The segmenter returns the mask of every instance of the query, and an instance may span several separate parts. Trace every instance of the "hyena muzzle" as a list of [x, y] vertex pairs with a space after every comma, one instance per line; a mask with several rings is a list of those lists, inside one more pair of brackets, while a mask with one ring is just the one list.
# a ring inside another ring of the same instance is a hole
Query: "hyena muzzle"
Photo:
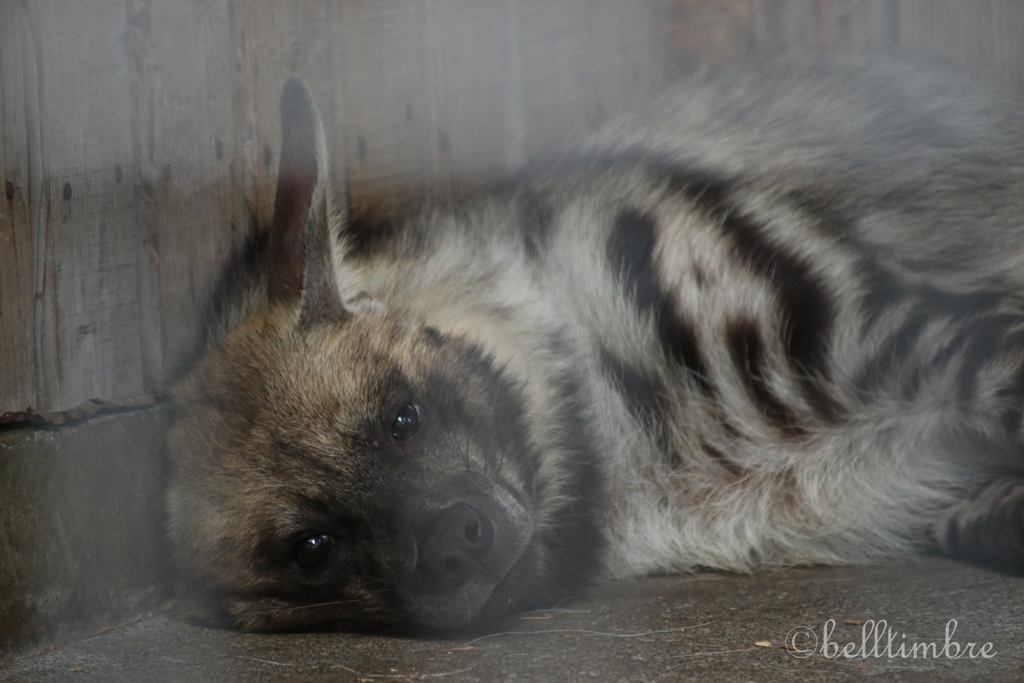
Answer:
[[934, 75], [900, 64], [871, 65], [856, 59], [794, 61], [685, 82], [649, 108], [609, 125], [564, 158], [537, 166], [516, 182], [456, 201], [402, 206], [383, 218], [342, 220], [332, 205], [323, 135], [310, 93], [299, 79], [288, 80], [281, 99], [283, 139], [274, 216], [269, 232], [257, 232], [228, 280], [213, 341], [174, 393], [168, 518], [182, 589], [204, 616], [251, 630], [329, 628], [459, 628], [557, 600], [596, 578], [708, 568], [740, 570], [805, 563], [862, 563], [930, 549], [1015, 571], [1024, 570], [1024, 229], [1024, 147], [1018, 105], [947, 74]]

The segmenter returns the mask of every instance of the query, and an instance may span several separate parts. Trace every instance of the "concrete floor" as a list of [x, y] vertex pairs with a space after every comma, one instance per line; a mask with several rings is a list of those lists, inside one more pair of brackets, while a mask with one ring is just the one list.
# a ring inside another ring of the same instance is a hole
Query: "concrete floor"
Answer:
[[[936, 558], [919, 561], [867, 568], [806, 568], [742, 576], [710, 574], [653, 578], [603, 586], [557, 608], [514, 617], [493, 633], [446, 640], [424, 640], [344, 634], [261, 635], [203, 629], [180, 623], [160, 614], [104, 630], [94, 636], [9, 661], [0, 671], [0, 681], [77, 681], [185, 682], [226, 681], [441, 681], [457, 683], [504, 681], [566, 681], [831, 682], [860, 680], [941, 683], [949, 681], [1024, 682], [1024, 581]], [[783, 647], [802, 629], [795, 645], [805, 648], [809, 638], [818, 640], [817, 652], [806, 657]], [[911, 644], [935, 642], [937, 651], [920, 649], [911, 657]], [[823, 651], [823, 631], [831, 619], [836, 625]], [[974, 642], [973, 651], [953, 660], [957, 645], [962, 653]], [[835, 655], [846, 644], [853, 657]], [[946, 628], [955, 629], [945, 652]]]

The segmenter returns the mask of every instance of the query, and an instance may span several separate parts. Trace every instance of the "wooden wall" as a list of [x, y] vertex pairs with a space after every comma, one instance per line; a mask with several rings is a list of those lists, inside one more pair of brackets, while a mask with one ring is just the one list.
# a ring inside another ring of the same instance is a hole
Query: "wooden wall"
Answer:
[[166, 378], [194, 344], [200, 312], [223, 259], [253, 221], [270, 219], [279, 140], [277, 104], [282, 83], [292, 73], [302, 74], [314, 90], [335, 155], [333, 167], [354, 201], [388, 192], [437, 192], [459, 178], [501, 174], [572, 131], [587, 127], [660, 89], [662, 75], [657, 2], [598, 0], [109, 0], [0, 0], [0, 184], [7, 192], [0, 200], [0, 411], [62, 411], [94, 398], [118, 401], [162, 390]]
[[665, 0], [669, 75], [678, 75], [698, 66], [714, 65], [733, 60], [776, 54], [795, 48], [804, 49], [888, 51], [935, 56], [983, 76], [1020, 89], [1024, 88], [1024, 4], [1018, 0]]
[[351, 202], [445, 191], [461, 179], [500, 175], [576, 131], [584, 130], [659, 91], [665, 80], [702, 66], [810, 45], [831, 49], [898, 48], [935, 53], [1019, 87], [1024, 84], [1024, 4], [1014, 0], [295, 0], [0, 0], [0, 281], [0, 411], [63, 411], [90, 399], [120, 401], [159, 391], [195, 341], [200, 310], [224, 258], [253, 222], [269, 219], [279, 137], [277, 100], [281, 83], [294, 72], [303, 75], [314, 90], [332, 147], [334, 172]]

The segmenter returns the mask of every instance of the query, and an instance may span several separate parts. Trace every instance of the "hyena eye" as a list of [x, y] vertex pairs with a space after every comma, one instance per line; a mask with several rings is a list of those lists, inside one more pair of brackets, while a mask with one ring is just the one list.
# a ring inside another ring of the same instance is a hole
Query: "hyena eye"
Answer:
[[395, 441], [400, 442], [404, 441], [411, 437], [418, 429], [420, 422], [419, 412], [417, 408], [414, 404], [410, 403], [404, 406], [397, 414], [391, 428], [391, 433]]
[[313, 569], [323, 564], [329, 556], [334, 544], [332, 537], [326, 534], [314, 534], [306, 535], [299, 539], [292, 552], [292, 557], [295, 563], [304, 569]]

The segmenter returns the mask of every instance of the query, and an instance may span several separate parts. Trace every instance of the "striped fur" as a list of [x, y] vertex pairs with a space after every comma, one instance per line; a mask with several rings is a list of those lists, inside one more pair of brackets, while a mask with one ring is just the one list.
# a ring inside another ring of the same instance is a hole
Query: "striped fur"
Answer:
[[1016, 105], [947, 74], [932, 75], [904, 65], [820, 59], [788, 62], [684, 83], [646, 110], [612, 124], [580, 145], [576, 154], [536, 168], [515, 184], [452, 204], [430, 203], [382, 218], [340, 224], [330, 203], [323, 138], [311, 99], [302, 82], [290, 81], [282, 98], [284, 148], [273, 229], [249, 251], [266, 265], [239, 278], [209, 350], [175, 389], [177, 416], [171, 435], [170, 529], [184, 590], [206, 614], [249, 630], [414, 626], [452, 629], [555, 600], [593, 579], [708, 567], [731, 570], [813, 563], [863, 563], [930, 549], [1018, 571], [1024, 566], [1024, 230], [1024, 148]]

